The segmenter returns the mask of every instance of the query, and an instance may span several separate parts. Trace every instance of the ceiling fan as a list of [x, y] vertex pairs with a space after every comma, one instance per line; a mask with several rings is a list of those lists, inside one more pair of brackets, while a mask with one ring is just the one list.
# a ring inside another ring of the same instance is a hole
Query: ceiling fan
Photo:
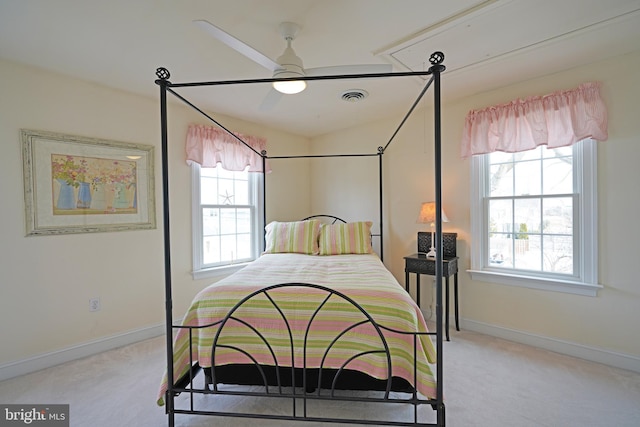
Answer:
[[[296, 54], [291, 45], [300, 28], [297, 24], [290, 22], [282, 22], [279, 27], [280, 33], [288, 44], [282, 55], [278, 57], [275, 61], [213, 24], [205, 20], [194, 20], [195, 24], [214, 37], [245, 56], [271, 71], [273, 78], [290, 78], [310, 76], [390, 73], [392, 69], [392, 65], [382, 64], [350, 65], [322, 67], [305, 69], [301, 59]], [[302, 80], [289, 80], [280, 82], [274, 82], [273, 86], [278, 92], [286, 94], [294, 94], [303, 91], [306, 87], [306, 82]]]

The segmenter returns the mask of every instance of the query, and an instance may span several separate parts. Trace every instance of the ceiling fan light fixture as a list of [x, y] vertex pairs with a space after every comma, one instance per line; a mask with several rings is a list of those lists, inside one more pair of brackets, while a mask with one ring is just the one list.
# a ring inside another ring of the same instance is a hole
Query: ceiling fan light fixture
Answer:
[[[274, 78], [287, 78], [304, 77], [305, 73], [302, 61], [295, 53], [291, 46], [291, 42], [295, 36], [298, 27], [293, 24], [283, 22], [284, 28], [281, 24], [281, 30], [289, 32], [283, 35], [287, 42], [287, 46], [282, 55], [276, 59], [281, 68], [275, 71], [273, 75]], [[294, 94], [302, 92], [306, 87], [306, 82], [301, 80], [273, 82], [273, 87], [278, 91], [285, 94]], [[286, 25], [295, 26], [290, 29]]]
[[302, 92], [306, 87], [306, 81], [296, 80], [294, 81], [289, 81], [273, 82], [273, 87], [279, 92], [286, 94], [296, 94]]
[[[306, 89], [306, 82], [303, 80], [288, 80], [284, 81], [277, 81], [272, 83], [273, 88], [284, 94], [296, 94], [301, 92]], [[278, 70], [274, 73], [273, 78], [289, 78], [304, 77], [305, 75], [301, 67], [299, 70], [294, 66], [285, 65], [283, 69]]]

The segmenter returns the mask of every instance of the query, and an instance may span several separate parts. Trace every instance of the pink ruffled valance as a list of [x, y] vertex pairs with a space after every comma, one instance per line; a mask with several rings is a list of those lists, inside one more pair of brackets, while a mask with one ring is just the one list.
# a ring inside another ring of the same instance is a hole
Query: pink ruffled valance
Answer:
[[[188, 127], [186, 142], [186, 152], [188, 165], [195, 161], [203, 167], [215, 168], [219, 163], [224, 169], [231, 171], [243, 171], [248, 167], [248, 172], [262, 172], [262, 157], [259, 153], [266, 149], [266, 139], [233, 132], [234, 134], [252, 148], [248, 147], [236, 138], [225, 131], [216, 127], [192, 124]], [[271, 172], [270, 165], [266, 162], [266, 173]]]
[[546, 145], [551, 148], [568, 146], [587, 138], [603, 141], [608, 138], [608, 126], [607, 111], [599, 92], [600, 82], [587, 82], [572, 90], [554, 92], [550, 95], [531, 97], [523, 100], [519, 99], [506, 104], [470, 111], [466, 117], [461, 150], [462, 158], [498, 151], [507, 152], [518, 152], [530, 150], [540, 145]]

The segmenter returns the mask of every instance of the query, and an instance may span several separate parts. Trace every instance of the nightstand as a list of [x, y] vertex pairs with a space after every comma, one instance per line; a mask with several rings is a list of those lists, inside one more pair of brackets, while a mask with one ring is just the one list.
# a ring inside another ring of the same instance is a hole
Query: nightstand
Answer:
[[[454, 309], [456, 329], [459, 332], [458, 287], [458, 258], [456, 254], [456, 233], [443, 233], [443, 264], [442, 275], [445, 279], [445, 313], [444, 317], [445, 321], [446, 339], [450, 342], [449, 331], [449, 299], [450, 292], [449, 277], [454, 276]], [[426, 253], [431, 245], [431, 233], [418, 232], [418, 253], [403, 257], [405, 260], [405, 288], [409, 293], [409, 281], [410, 273], [416, 273], [416, 299], [419, 307], [420, 305], [420, 275], [423, 274], [435, 276], [435, 258], [430, 258], [426, 257]]]

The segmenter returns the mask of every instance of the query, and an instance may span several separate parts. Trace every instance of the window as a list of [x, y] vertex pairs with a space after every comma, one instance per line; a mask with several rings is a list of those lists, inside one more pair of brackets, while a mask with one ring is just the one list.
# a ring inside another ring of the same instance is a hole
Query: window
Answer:
[[215, 168], [205, 168], [194, 162], [192, 166], [193, 210], [193, 259], [194, 279], [229, 273], [240, 266], [238, 265], [255, 260], [261, 247], [262, 237], [261, 199], [261, 189], [262, 173], [236, 172], [228, 171], [219, 166]]
[[472, 174], [474, 181], [472, 196], [472, 278], [480, 280], [594, 296], [600, 287], [597, 283], [597, 265], [596, 142], [588, 139], [567, 147], [551, 149], [541, 146], [533, 150], [516, 153], [495, 152], [476, 156], [472, 159]]

